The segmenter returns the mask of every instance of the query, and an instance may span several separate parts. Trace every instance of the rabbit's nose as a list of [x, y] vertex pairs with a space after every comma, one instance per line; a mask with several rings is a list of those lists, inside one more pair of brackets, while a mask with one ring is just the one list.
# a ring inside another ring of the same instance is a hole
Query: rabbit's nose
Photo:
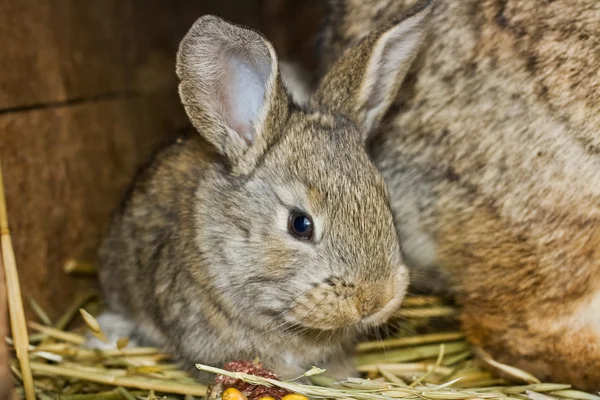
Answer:
[[365, 317], [379, 310], [387, 303], [386, 296], [383, 292], [381, 287], [379, 288], [373, 284], [364, 284], [357, 287], [354, 298], [355, 305], [358, 312], [361, 317]]
[[361, 317], [362, 322], [369, 325], [374, 325], [384, 323], [400, 305], [403, 297], [402, 291], [397, 291], [394, 285], [386, 284], [388, 285], [369, 285], [358, 292], [355, 299], [357, 311]]
[[386, 303], [384, 296], [377, 292], [376, 288], [369, 288], [371, 287], [358, 290], [355, 298], [355, 302], [356, 308], [361, 317], [366, 317], [378, 311], [384, 307]]

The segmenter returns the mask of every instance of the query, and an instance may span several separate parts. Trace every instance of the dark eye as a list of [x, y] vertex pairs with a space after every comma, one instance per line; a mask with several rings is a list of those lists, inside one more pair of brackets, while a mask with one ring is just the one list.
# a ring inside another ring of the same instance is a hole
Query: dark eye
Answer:
[[288, 229], [291, 235], [299, 239], [308, 240], [312, 239], [313, 234], [314, 226], [312, 219], [306, 214], [296, 211], [292, 211], [290, 215], [288, 223]]

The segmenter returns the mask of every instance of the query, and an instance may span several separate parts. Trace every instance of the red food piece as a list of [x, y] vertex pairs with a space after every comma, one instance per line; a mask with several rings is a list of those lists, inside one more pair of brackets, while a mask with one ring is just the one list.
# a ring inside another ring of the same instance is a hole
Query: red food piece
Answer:
[[[239, 390], [250, 400], [258, 400], [263, 397], [269, 396], [278, 400], [291, 392], [284, 389], [273, 387], [268, 387], [247, 383], [241, 380], [221, 375], [217, 375], [213, 384], [213, 389], [219, 388], [221, 392], [232, 387]], [[262, 364], [249, 361], [232, 361], [224, 365], [223, 369], [232, 372], [240, 372], [261, 377], [280, 380], [274, 372], [268, 369], [262, 367]]]

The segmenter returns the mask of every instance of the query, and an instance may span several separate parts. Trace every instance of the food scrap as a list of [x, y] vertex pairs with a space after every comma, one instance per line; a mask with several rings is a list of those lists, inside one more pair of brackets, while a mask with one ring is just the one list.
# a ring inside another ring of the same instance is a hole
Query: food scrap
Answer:
[[[217, 375], [213, 384], [210, 388], [209, 399], [217, 399], [221, 397], [225, 400], [281, 400], [285, 397], [293, 394], [288, 391], [280, 388], [255, 385], [233, 378], [221, 375]], [[223, 369], [232, 372], [240, 372], [266, 378], [280, 380], [274, 372], [263, 367], [261, 363], [250, 361], [235, 361], [224, 364]], [[295, 398], [289, 398], [288, 400], [300, 400]]]

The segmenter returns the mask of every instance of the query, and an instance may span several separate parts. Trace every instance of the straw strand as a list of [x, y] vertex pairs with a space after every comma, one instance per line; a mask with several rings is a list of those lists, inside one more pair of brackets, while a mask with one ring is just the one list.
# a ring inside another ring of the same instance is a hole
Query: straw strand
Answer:
[[0, 166], [0, 234], [2, 253], [7, 289], [10, 319], [12, 332], [16, 354], [21, 366], [21, 372], [23, 379], [23, 385], [25, 392], [25, 396], [27, 400], [35, 400], [35, 394], [31, 369], [30, 370], [28, 347], [29, 349], [29, 340], [18, 275], [14, 253], [8, 223], [5, 195], [1, 165]]

